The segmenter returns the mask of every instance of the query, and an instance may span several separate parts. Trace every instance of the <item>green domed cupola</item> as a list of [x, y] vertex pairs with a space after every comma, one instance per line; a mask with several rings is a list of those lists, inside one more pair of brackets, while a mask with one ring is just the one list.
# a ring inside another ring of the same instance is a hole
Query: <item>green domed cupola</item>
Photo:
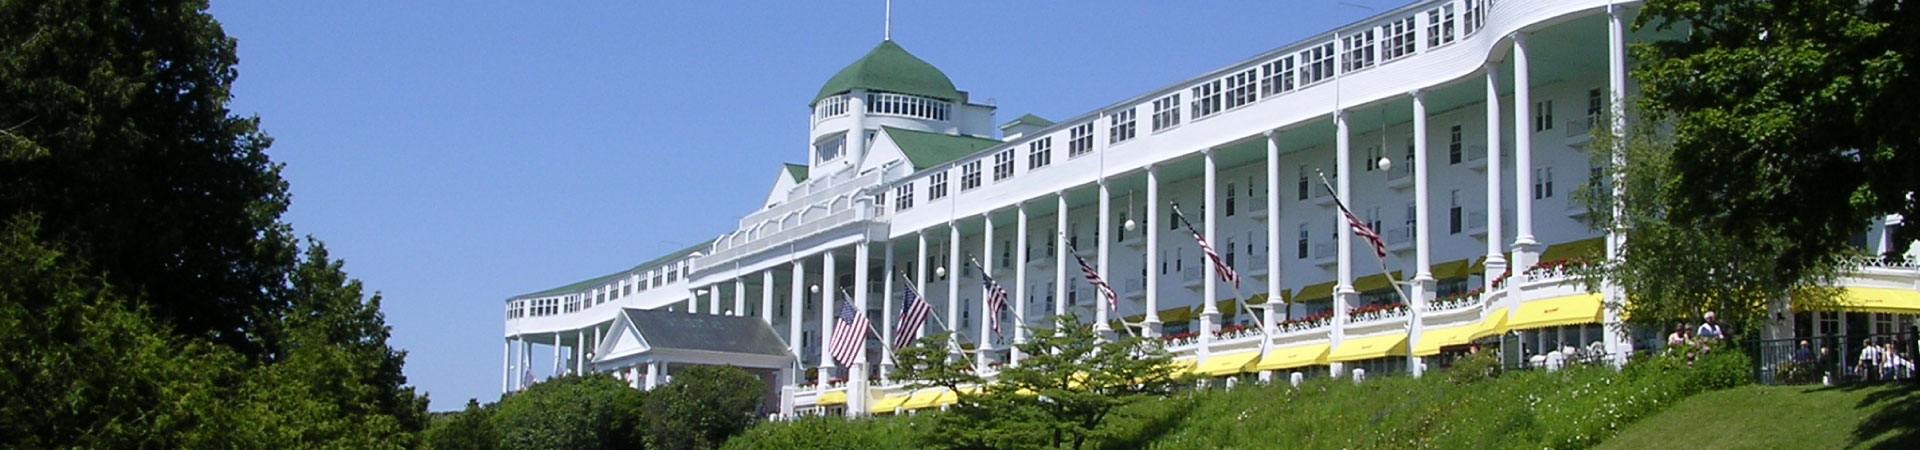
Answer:
[[949, 101], [958, 101], [960, 96], [950, 79], [938, 69], [911, 54], [890, 40], [884, 40], [867, 54], [846, 67], [829, 79], [809, 106], [813, 105], [826, 98], [860, 89], [915, 95]]

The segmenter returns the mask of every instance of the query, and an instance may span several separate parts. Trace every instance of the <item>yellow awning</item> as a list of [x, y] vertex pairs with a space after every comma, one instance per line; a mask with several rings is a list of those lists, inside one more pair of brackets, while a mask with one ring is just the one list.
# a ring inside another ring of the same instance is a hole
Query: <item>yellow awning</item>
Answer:
[[819, 406], [838, 405], [847, 403], [847, 395], [843, 389], [838, 391], [831, 391], [821, 394], [817, 399], [815, 404]]
[[1908, 314], [1920, 313], [1920, 292], [1903, 289], [1852, 287], [1843, 289], [1834, 308], [1842, 311]]
[[1354, 281], [1354, 290], [1360, 292], [1365, 292], [1382, 289], [1387, 289], [1391, 287], [1391, 281], [1396, 280], [1403, 280], [1400, 276], [1400, 272], [1395, 271], [1391, 280], [1387, 276], [1387, 274], [1378, 274], [1362, 277]]
[[1489, 312], [1481, 324], [1478, 330], [1469, 336], [1469, 340], [1479, 339], [1483, 337], [1494, 336], [1504, 333], [1508, 330], [1508, 308], [1499, 308]]
[[1198, 366], [1197, 359], [1191, 358], [1177, 358], [1171, 361], [1176, 368], [1175, 373], [1176, 375], [1194, 373]]
[[900, 408], [912, 410], [933, 407], [942, 394], [947, 393], [945, 389], [941, 388], [934, 388], [930, 389], [925, 389], [915, 392], [905, 401], [900, 406]]
[[1162, 323], [1179, 322], [1187, 321], [1191, 320], [1193, 316], [1191, 310], [1185, 307], [1175, 307], [1158, 311], [1159, 318]]
[[1522, 303], [1507, 327], [1508, 330], [1520, 330], [1554, 326], [1596, 323], [1601, 320], [1602, 298], [1600, 294], [1582, 294]]
[[1325, 343], [1299, 345], [1269, 350], [1268, 355], [1257, 362], [1252, 369], [1257, 371], [1282, 370], [1308, 366], [1327, 364], [1330, 345]]
[[869, 409], [870, 414], [886, 414], [893, 413], [896, 409], [901, 407], [910, 397], [909, 395], [890, 395], [876, 400]]
[[1249, 365], [1259, 358], [1260, 354], [1258, 350], [1251, 351], [1211, 355], [1192, 372], [1208, 376], [1225, 376], [1246, 372]]
[[1258, 294], [1255, 294], [1247, 298], [1246, 303], [1249, 305], [1262, 305], [1267, 303], [1269, 299], [1269, 294], [1265, 293]]
[[1326, 299], [1331, 299], [1335, 282], [1327, 282], [1303, 287], [1298, 295], [1289, 303], [1296, 303], [1307, 302]]
[[1328, 360], [1334, 362], [1354, 361], [1392, 356], [1406, 356], [1406, 335], [1397, 333], [1388, 335], [1345, 340], [1329, 354]]
[[[939, 393], [938, 397], [933, 401], [932, 406], [942, 406], [957, 403], [958, 398], [954, 391], [942, 389]], [[976, 387], [963, 387], [960, 391], [970, 394], [976, 394], [980, 392], [980, 388]]]
[[1539, 255], [1541, 262], [1575, 259], [1596, 255], [1604, 257], [1605, 243], [1603, 238], [1596, 237], [1587, 239], [1551, 245]]
[[1484, 321], [1444, 328], [1426, 330], [1422, 332], [1413, 350], [1413, 356], [1429, 356], [1439, 354], [1442, 347], [1463, 344], [1470, 342], [1475, 334], [1482, 330]]
[[1435, 279], [1442, 280], [1454, 278], [1467, 277], [1473, 273], [1468, 269], [1473, 265], [1466, 259], [1462, 259], [1433, 265], [1430, 270]]

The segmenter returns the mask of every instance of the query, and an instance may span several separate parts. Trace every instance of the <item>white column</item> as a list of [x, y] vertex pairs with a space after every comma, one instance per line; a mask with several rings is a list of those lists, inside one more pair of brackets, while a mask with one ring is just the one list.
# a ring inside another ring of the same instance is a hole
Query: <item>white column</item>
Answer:
[[722, 296], [721, 291], [722, 285], [718, 284], [709, 285], [708, 292], [708, 298], [711, 308], [710, 313], [716, 315], [721, 315], [725, 314], [722, 304]]
[[651, 390], [657, 387], [661, 384], [661, 379], [662, 374], [660, 369], [660, 364], [655, 362], [646, 363], [645, 384], [645, 389]]
[[734, 293], [733, 316], [744, 317], [747, 315], [746, 310], [746, 298], [745, 296], [746, 286], [744, 277], [738, 276], [734, 279]]
[[589, 364], [600, 352], [598, 346], [603, 340], [604, 338], [602, 330], [597, 324], [592, 329], [592, 338], [588, 347], [589, 351], [589, 357], [588, 355]]
[[[869, 385], [867, 347], [869, 330], [860, 330], [859, 349], [855, 352], [854, 361], [848, 375], [849, 379], [847, 394], [848, 399], [846, 415], [850, 417], [864, 416], [868, 413], [867, 403], [869, 399], [868, 390]], [[871, 243], [864, 238], [855, 245], [854, 269], [853, 304], [856, 314], [867, 315], [868, 305]]]
[[1483, 278], [1488, 293], [1493, 290], [1492, 282], [1504, 272], [1507, 264], [1501, 248], [1503, 221], [1501, 185], [1501, 124], [1502, 118], [1498, 94], [1499, 76], [1499, 66], [1497, 62], [1487, 62], [1486, 67], [1486, 98], [1485, 105], [1487, 117], [1486, 144], [1486, 183], [1487, 187], [1486, 208], [1486, 238], [1487, 252]]
[[[1614, 145], [1608, 150], [1612, 152], [1614, 172], [1612, 178], [1613, 216], [1616, 220], [1622, 220], [1624, 191], [1624, 171], [1627, 166], [1624, 153], [1625, 129], [1624, 97], [1626, 88], [1625, 43], [1622, 7], [1610, 4], [1608, 26], [1609, 133], [1614, 137]], [[1623, 291], [1618, 285], [1608, 282], [1603, 290], [1606, 297], [1607, 307], [1603, 308], [1604, 344], [1612, 356], [1611, 360], [1616, 367], [1626, 363], [1627, 354], [1623, 345], [1629, 340], [1622, 329], [1613, 325], [1621, 322], [1620, 311], [1624, 306], [1625, 296]], [[1625, 234], [1610, 232], [1607, 238], [1606, 258], [1616, 261], [1625, 242]]]
[[553, 361], [551, 376], [558, 376], [564, 367], [562, 363], [562, 348], [561, 344], [562, 334], [559, 332], [552, 333], [553, 339], [552, 349]]
[[[802, 340], [804, 303], [806, 279], [804, 258], [796, 258], [792, 261], [790, 280], [788, 345], [791, 353], [795, 356], [797, 362], [804, 359], [802, 355], [803, 344]], [[801, 377], [795, 377], [796, 382]]]
[[1158, 165], [1148, 165], [1146, 177], [1146, 204], [1144, 222], [1145, 232], [1146, 262], [1148, 274], [1145, 283], [1146, 305], [1143, 334], [1149, 337], [1160, 337], [1163, 323], [1158, 315], [1159, 308], [1158, 295], [1160, 258], [1158, 240], [1160, 224]]
[[1072, 259], [1071, 250], [1067, 247], [1068, 207], [1065, 191], [1056, 192], [1057, 205], [1056, 218], [1057, 227], [1055, 236], [1056, 242], [1056, 250], [1055, 261], [1057, 270], [1056, 274], [1055, 299], [1054, 312], [1055, 316], [1063, 316], [1067, 314], [1066, 297], [1069, 286], [1068, 281], [1069, 260]]
[[1026, 327], [1031, 326], [1030, 322], [1025, 320], [1031, 311], [1028, 307], [1027, 269], [1028, 241], [1028, 217], [1024, 201], [1016, 203], [1016, 231], [1014, 305], [1014, 310], [1018, 312], [1015, 318], [1016, 325], [1013, 330], [1013, 345], [1009, 350], [1009, 366], [1017, 366], [1022, 356], [1019, 346], [1026, 341]]
[[951, 355], [958, 357], [962, 351], [960, 340], [965, 331], [959, 322], [960, 302], [959, 280], [961, 276], [961, 235], [958, 222], [949, 222], [948, 227], [949, 231], [947, 271], [946, 283], [948, 290], [945, 322], [951, 329], [952, 333], [949, 337], [949, 346]]
[[[1330, 339], [1336, 348], [1344, 339], [1344, 329], [1348, 321], [1348, 310], [1352, 308], [1358, 294], [1353, 287], [1352, 228], [1338, 208], [1331, 212], [1334, 216], [1336, 249], [1337, 273], [1333, 314], [1333, 326]], [[1350, 183], [1352, 178], [1350, 136], [1347, 111], [1335, 111], [1336, 139], [1336, 195], [1351, 207]], [[1346, 365], [1342, 363], [1331, 363], [1330, 368], [1333, 378], [1340, 378], [1345, 371]]]
[[773, 270], [769, 269], [761, 272], [762, 291], [760, 314], [764, 322], [771, 326], [773, 325], [774, 311], [774, 289], [775, 283]]
[[[980, 317], [978, 332], [979, 339], [976, 347], [979, 356], [976, 360], [984, 367], [978, 368], [984, 370], [986, 365], [992, 362], [993, 337], [992, 330], [993, 324], [991, 310], [986, 300], [989, 295], [983, 282], [980, 297], [982, 301], [979, 305]], [[994, 261], [994, 249], [993, 245], [994, 233], [994, 224], [991, 211], [982, 214], [983, 230], [983, 237], [980, 247], [982, 251], [976, 260], [982, 273], [983, 280], [990, 276]]]
[[816, 378], [818, 389], [824, 389], [831, 378], [832, 367], [837, 367], [837, 362], [832, 359], [829, 345], [837, 303], [838, 293], [835, 258], [833, 248], [822, 252], [823, 262], [821, 288], [819, 294], [821, 303], [818, 339], [819, 344], [820, 360]]
[[857, 170], [857, 162], [863, 161], [868, 149], [865, 128], [867, 114], [865, 100], [867, 91], [863, 89], [856, 89], [849, 92], [848, 106], [850, 111], [851, 127], [847, 132], [845, 141], [847, 146], [845, 153], [849, 157], [846, 161], [856, 162], [856, 165], [848, 165], [846, 170]]
[[881, 366], [879, 374], [881, 380], [885, 383], [889, 379], [894, 366], [892, 339], [895, 333], [896, 321], [893, 299], [895, 273], [894, 248], [891, 238], [884, 243], [882, 283], [883, 288], [880, 303], [882, 308], [881, 313], [881, 330], [880, 347], [882, 355]]
[[[1202, 308], [1200, 334], [1200, 354], [1202, 358], [1208, 356], [1214, 331], [1220, 328], [1220, 313], [1216, 304], [1218, 284], [1213, 278], [1215, 267], [1212, 259], [1199, 254], [1202, 265], [1203, 296], [1200, 300]], [[1217, 195], [1217, 168], [1213, 148], [1208, 148], [1201, 151], [1204, 162], [1204, 190], [1202, 216], [1205, 238], [1211, 244], [1218, 243], [1216, 213], [1219, 203]]]
[[[1427, 116], [1424, 91], [1415, 91], [1411, 94], [1413, 102], [1414, 165], [1415, 209], [1414, 231], [1416, 256], [1415, 271], [1411, 288], [1410, 320], [1408, 349], [1415, 348], [1424, 328], [1421, 318], [1432, 295], [1435, 281], [1431, 272], [1430, 235], [1430, 192], [1428, 184], [1428, 172], [1429, 166]], [[1424, 371], [1421, 358], [1412, 356], [1409, 351], [1409, 372], [1418, 378]]]
[[[1104, 276], [1118, 279], [1110, 263], [1111, 194], [1108, 180], [1103, 177], [1098, 180], [1098, 214], [1096, 235], [1097, 258], [1098, 270], [1102, 271]], [[1117, 308], [1117, 305], [1109, 305], [1106, 298], [1095, 288], [1093, 301], [1094, 315], [1094, 328], [1096, 335], [1108, 340], [1112, 339], [1113, 331], [1110, 324], [1109, 308]]]
[[509, 392], [511, 388], [512, 368], [511, 360], [512, 352], [512, 340], [508, 338], [503, 340], [503, 365], [502, 392]]
[[[927, 297], [926, 283], [929, 262], [928, 245], [925, 230], [916, 232], [917, 242], [917, 257], [915, 265], [914, 289], [922, 297], [920, 301], [931, 302]], [[915, 330], [915, 336], [924, 337], [927, 321], [923, 321], [919, 330]]]
[[1261, 319], [1270, 332], [1275, 331], [1273, 326], [1276, 322], [1276, 308], [1288, 308], [1281, 297], [1281, 263], [1280, 206], [1278, 185], [1280, 178], [1280, 151], [1277, 138], [1277, 132], [1270, 130], [1265, 133], [1267, 148], [1265, 201], [1268, 213], [1266, 224], [1266, 232], [1267, 287], [1268, 299]]
[[574, 370], [574, 374], [579, 375], [585, 373], [586, 333], [584, 329], [576, 330], [576, 342], [572, 353], [575, 359]]
[[1537, 262], [1539, 249], [1533, 233], [1532, 220], [1532, 210], [1533, 198], [1530, 191], [1532, 182], [1531, 145], [1533, 130], [1531, 126], [1529, 62], [1527, 52], [1527, 33], [1517, 32], [1513, 35], [1514, 85], [1515, 151], [1516, 221], [1517, 229], [1513, 249], [1516, 271], [1522, 271], [1533, 267]]

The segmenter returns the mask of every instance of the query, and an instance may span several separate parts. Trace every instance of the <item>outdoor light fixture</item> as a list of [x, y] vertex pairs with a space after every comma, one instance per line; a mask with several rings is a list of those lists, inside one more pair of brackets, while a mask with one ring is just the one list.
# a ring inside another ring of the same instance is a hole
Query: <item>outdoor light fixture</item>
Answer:
[[1391, 158], [1386, 157], [1382, 157], [1378, 162], [1378, 168], [1382, 171], [1391, 171], [1392, 165]]
[[947, 272], [946, 267], [936, 267], [935, 272], [936, 277], [945, 277]]

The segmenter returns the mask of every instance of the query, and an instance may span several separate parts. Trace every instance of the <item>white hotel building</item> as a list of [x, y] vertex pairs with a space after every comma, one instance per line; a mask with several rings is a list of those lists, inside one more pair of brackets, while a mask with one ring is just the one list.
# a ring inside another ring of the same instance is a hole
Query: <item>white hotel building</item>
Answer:
[[[1645, 344], [1608, 331], [1618, 293], [1592, 293], [1558, 270], [1526, 270], [1553, 261], [1612, 253], [1609, 239], [1584, 222], [1588, 210], [1570, 194], [1593, 177], [1590, 132], [1636, 88], [1626, 75], [1628, 42], [1658, 38], [1649, 31], [1627, 33], [1637, 3], [1600, 0], [1425, 0], [1080, 115], [1051, 122], [1027, 115], [995, 127], [995, 107], [974, 103], [940, 71], [887, 40], [831, 78], [809, 106], [812, 149], [804, 164], [773, 165], [768, 199], [716, 239], [609, 275], [506, 300], [502, 390], [518, 390], [531, 376], [533, 345], [552, 346], [554, 372], [609, 371], [639, 387], [652, 387], [686, 364], [735, 364], [764, 374], [781, 411], [884, 413], [951, 402], [937, 392], [909, 392], [883, 376], [892, 357], [883, 340], [870, 338], [860, 361], [841, 369], [824, 353], [837, 298], [846, 298], [890, 336], [907, 282], [931, 302], [935, 315], [962, 332], [961, 345], [991, 368], [1021, 360], [1009, 346], [1026, 338], [1018, 320], [1045, 325], [1054, 314], [1076, 313], [1106, 332], [1154, 335], [1201, 374], [1347, 376], [1354, 370], [1420, 373], [1432, 358], [1489, 335], [1517, 337], [1529, 353], [1597, 342], [1614, 355]], [[1920, 272], [1910, 262], [1862, 266], [1844, 281], [1861, 308], [1801, 316], [1824, 333], [1905, 325], [1920, 308]], [[1323, 172], [1355, 213], [1383, 235], [1388, 251], [1385, 275], [1364, 240], [1353, 237], [1315, 172]], [[1190, 234], [1172, 220], [1170, 204], [1176, 202], [1243, 279], [1240, 289], [1218, 282]], [[998, 335], [984, 319], [983, 284], [975, 260], [1014, 294]], [[1118, 316], [1109, 314], [1065, 250], [1071, 243], [1119, 292]], [[661, 324], [686, 313], [756, 318], [705, 323], [707, 339], [686, 339], [688, 330]], [[770, 333], [787, 351], [758, 353], [735, 341]], [[1872, 224], [1861, 246], [1881, 247], [1885, 224]], [[1401, 304], [1388, 280], [1403, 281], [1411, 304]]]

